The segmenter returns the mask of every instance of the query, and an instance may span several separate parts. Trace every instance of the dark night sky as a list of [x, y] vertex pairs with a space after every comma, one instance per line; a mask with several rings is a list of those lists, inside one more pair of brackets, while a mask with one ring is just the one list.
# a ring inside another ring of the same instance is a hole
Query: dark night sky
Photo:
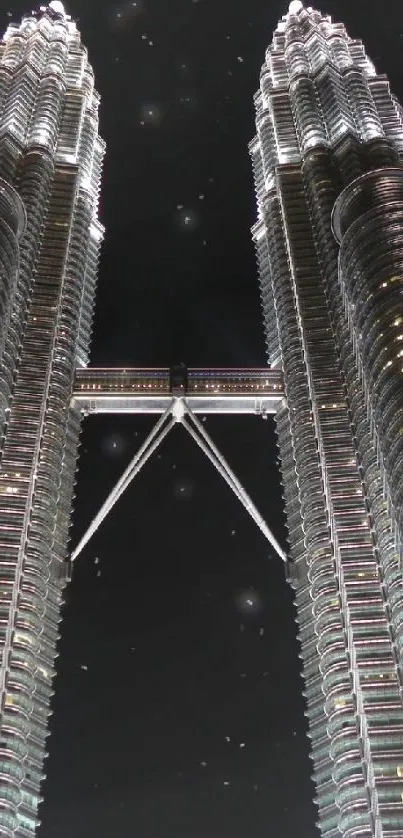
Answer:
[[[66, 597], [42, 820], [40, 838], [263, 838], [278, 835], [313, 838], [315, 821], [292, 600], [279, 560], [272, 556], [263, 537], [202, 453], [179, 426], [147, 465], [81, 556]], [[101, 132], [107, 143], [101, 209], [106, 234], [101, 260], [92, 363], [101, 366], [167, 365], [179, 361], [203, 366], [259, 366], [265, 361], [254, 253], [249, 230], [255, 216], [253, 184], [247, 146], [254, 133], [253, 99], [265, 50], [286, 3], [260, 0], [143, 0], [121, 6], [102, 0], [75, 0], [67, 10], [78, 19], [102, 97]], [[74, 545], [153, 423], [153, 417], [88, 418], [83, 432], [73, 540]], [[251, 418], [208, 417], [206, 426], [280, 539], [284, 537], [273, 422]], [[403, 40], [403, 6], [387, 0], [379, 7], [356, 0], [326, 0], [320, 9], [345, 22], [351, 35], [363, 38], [378, 69], [388, 73], [396, 93], [403, 92], [399, 71]], [[238, 602], [255, 596], [256, 606], [245, 616]], [[30, 8], [20, 0], [11, 6], [15, 20]], [[188, 229], [181, 225], [180, 205], [193, 216]]]

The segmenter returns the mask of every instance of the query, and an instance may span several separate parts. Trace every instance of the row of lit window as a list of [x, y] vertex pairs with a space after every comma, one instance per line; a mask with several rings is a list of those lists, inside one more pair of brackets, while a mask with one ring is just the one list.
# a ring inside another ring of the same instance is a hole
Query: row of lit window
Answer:
[[282, 385], [273, 383], [266, 381], [262, 384], [258, 383], [257, 384], [250, 381], [228, 381], [223, 384], [220, 384], [204, 382], [201, 385], [196, 383], [190, 385], [189, 390], [205, 389], [222, 390], [245, 389], [254, 391], [270, 389], [270, 390], [283, 390]]
[[[200, 384], [195, 383], [188, 388], [188, 392], [192, 392], [198, 390], [202, 391], [207, 390], [227, 392], [245, 391], [283, 391], [283, 386], [266, 382], [263, 384], [257, 384], [245, 382], [227, 382], [223, 384], [207, 383]], [[153, 383], [142, 382], [129, 384], [122, 383], [114, 384], [108, 382], [105, 384], [96, 384], [82, 383], [77, 386], [80, 391], [102, 391], [111, 392], [133, 390], [153, 390], [169, 392], [169, 386], [167, 382]]]
[[[245, 368], [239, 370], [236, 368], [226, 368], [207, 369], [189, 368], [188, 373], [190, 378], [209, 378], [238, 379], [242, 380], [249, 379], [261, 379], [269, 374], [272, 379], [282, 380], [282, 375], [281, 371], [271, 369], [263, 370], [256, 370]], [[102, 378], [112, 373], [117, 377], [130, 376], [135, 376], [139, 378], [159, 378], [164, 377], [169, 378], [169, 368], [144, 368], [143, 370], [135, 368], [114, 369], [96, 368], [92, 367], [87, 370], [78, 371], [78, 378], [83, 377]], [[269, 383], [266, 376], [265, 381]]]

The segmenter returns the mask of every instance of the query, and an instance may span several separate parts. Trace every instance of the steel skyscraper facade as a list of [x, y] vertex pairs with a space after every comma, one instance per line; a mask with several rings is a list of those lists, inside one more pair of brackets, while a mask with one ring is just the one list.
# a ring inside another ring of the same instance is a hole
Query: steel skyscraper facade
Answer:
[[250, 145], [259, 215], [252, 232], [257, 251], [269, 360], [283, 369], [286, 401], [276, 417], [290, 549], [290, 580], [295, 591], [307, 709], [321, 834], [327, 838], [403, 838], [403, 729], [402, 674], [403, 616], [402, 551], [403, 435], [403, 135], [402, 108], [390, 92], [387, 79], [377, 74], [360, 41], [350, 39], [343, 26], [318, 12], [294, 1], [278, 26], [266, 55], [255, 100], [257, 135]]
[[98, 220], [98, 199], [104, 144], [98, 135], [98, 95], [94, 90], [94, 76], [76, 26], [64, 12], [62, 4], [55, 2], [8, 28], [0, 44], [0, 421], [1, 445], [0, 496], [0, 640], [2, 655], [0, 674], [0, 835], [5, 836], [32, 836], [35, 832], [47, 732], [62, 591], [66, 581], [67, 543], [81, 413], [70, 402], [76, 368], [87, 364], [98, 256], [103, 230]]
[[[289, 575], [295, 591], [320, 828], [325, 838], [403, 838], [403, 716], [402, 689], [403, 601], [402, 569], [403, 357], [403, 114], [384, 77], [377, 74], [361, 43], [349, 38], [343, 26], [294, 0], [278, 27], [266, 56], [256, 97], [257, 135], [251, 144], [259, 217], [254, 229], [269, 357], [273, 371], [192, 371], [175, 382], [169, 371], [75, 371], [87, 365], [98, 256], [103, 229], [98, 220], [98, 201], [104, 145], [98, 134], [98, 98], [87, 56], [76, 27], [57, 1], [9, 27], [0, 45], [0, 645], [0, 834], [12, 838], [32, 838], [36, 828], [62, 592], [66, 581], [67, 540], [82, 411], [157, 412], [171, 416], [171, 423], [193, 417], [187, 428], [241, 500], [270, 542], [270, 531], [194, 414], [198, 412], [268, 412], [275, 409], [289, 534]], [[155, 448], [156, 429], [149, 450], [142, 446], [104, 507], [108, 510]]]

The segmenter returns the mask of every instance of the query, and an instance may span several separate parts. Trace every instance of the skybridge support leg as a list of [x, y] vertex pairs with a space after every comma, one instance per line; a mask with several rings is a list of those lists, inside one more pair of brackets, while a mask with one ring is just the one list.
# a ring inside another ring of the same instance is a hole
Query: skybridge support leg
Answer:
[[120, 497], [149, 458], [154, 452], [171, 429], [176, 420], [173, 417], [163, 428], [164, 424], [172, 412], [172, 403], [161, 416], [152, 430], [127, 467], [116, 485], [109, 495], [96, 516], [91, 523], [71, 555], [71, 562], [75, 561], [86, 545]]
[[286, 564], [287, 560], [286, 555], [253, 502], [229, 465], [199, 420], [189, 407], [186, 407], [186, 412], [195, 427], [194, 428], [183, 418], [182, 423], [188, 432], [227, 483], [246, 510], [251, 516], [261, 531], [282, 561]]
[[133, 458], [112, 491], [109, 495], [71, 555], [70, 562], [74, 562], [120, 497], [175, 424], [181, 423], [206, 456], [215, 467], [255, 522], [271, 546], [283, 562], [287, 565], [287, 557], [262, 516], [227, 462], [183, 397], [173, 397], [171, 402]]

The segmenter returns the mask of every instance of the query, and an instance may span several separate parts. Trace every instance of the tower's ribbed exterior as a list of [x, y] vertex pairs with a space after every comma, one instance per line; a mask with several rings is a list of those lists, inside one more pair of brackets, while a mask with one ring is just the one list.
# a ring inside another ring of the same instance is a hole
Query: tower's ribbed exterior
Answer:
[[94, 90], [94, 76], [75, 24], [65, 14], [61, 3], [52, 3], [16, 25], [10, 25], [0, 45], [0, 541], [0, 646], [2, 658], [0, 672], [0, 835], [16, 838], [34, 836], [42, 777], [62, 592], [66, 578], [67, 543], [80, 424], [79, 412], [69, 406], [75, 368], [87, 364], [99, 249], [104, 231], [98, 220], [98, 200], [104, 144], [98, 135], [99, 96]]
[[255, 98], [257, 135], [251, 144], [259, 218], [253, 230], [259, 264], [261, 291], [270, 363], [284, 367], [286, 399], [277, 421], [291, 556], [291, 580], [295, 591], [320, 833], [327, 838], [403, 838], [403, 591], [401, 561], [403, 514], [403, 136], [402, 108], [390, 93], [387, 78], [377, 75], [360, 42], [349, 38], [343, 26], [295, 1], [277, 28], [262, 69], [260, 88]]

